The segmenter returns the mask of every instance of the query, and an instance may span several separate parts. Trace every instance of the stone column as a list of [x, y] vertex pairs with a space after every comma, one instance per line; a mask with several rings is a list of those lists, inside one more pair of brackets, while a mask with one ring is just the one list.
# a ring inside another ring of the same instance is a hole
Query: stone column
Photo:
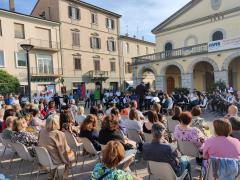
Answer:
[[161, 90], [165, 91], [166, 90], [165, 81], [165, 76], [163, 75], [157, 75], [156, 78], [156, 90]]
[[182, 88], [194, 89], [193, 88], [193, 74], [192, 73], [189, 73], [185, 74], [181, 74], [182, 84]]
[[220, 81], [222, 81], [226, 83], [227, 86], [228, 84], [228, 71], [216, 71], [214, 72], [215, 82], [222, 80]]

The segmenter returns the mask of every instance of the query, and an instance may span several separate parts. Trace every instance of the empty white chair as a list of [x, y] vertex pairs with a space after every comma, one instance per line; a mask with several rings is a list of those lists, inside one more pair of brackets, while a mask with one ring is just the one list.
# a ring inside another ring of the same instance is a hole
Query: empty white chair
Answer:
[[139, 144], [139, 143], [143, 143], [143, 141], [137, 130], [131, 129], [127, 129], [128, 140], [129, 139], [133, 141], [134, 141]]
[[180, 122], [176, 120], [172, 120], [171, 118], [168, 118], [167, 121], [167, 126], [168, 132], [173, 133], [174, 133], [175, 129], [175, 128], [179, 123]]
[[35, 161], [35, 160], [30, 154], [25, 145], [24, 145], [20, 143], [12, 143], [12, 146], [16, 151], [18, 155], [21, 159], [21, 161], [18, 168], [17, 172], [17, 176], [16, 177], [17, 179], [20, 172], [20, 169], [24, 161], [27, 161], [32, 162], [32, 167], [30, 179], [31, 179], [32, 173], [34, 169]]
[[178, 144], [178, 148], [182, 155], [184, 155], [192, 157], [200, 157], [199, 149], [198, 149], [196, 145], [189, 141], [182, 141], [178, 140], [177, 142]]
[[145, 141], [146, 142], [152, 142], [153, 136], [152, 138], [152, 134], [146, 133], [144, 133]]
[[77, 165], [78, 156], [81, 150], [81, 148], [83, 145], [83, 143], [79, 143], [76, 139], [71, 133], [66, 131], [67, 132], [64, 132], [67, 142], [70, 147], [74, 152], [76, 156], [76, 163]]
[[[36, 152], [37, 156], [39, 162], [42, 166], [50, 169], [50, 174], [52, 171], [52, 170], [56, 169], [54, 176], [54, 180], [56, 176], [56, 172], [58, 175], [58, 167], [62, 165], [65, 165], [63, 164], [56, 164], [58, 165], [53, 164], [52, 160], [46, 148], [42, 147], [35, 147]], [[39, 166], [37, 177], [37, 179], [39, 178], [40, 168]], [[72, 171], [70, 172], [74, 173]], [[73, 175], [72, 173], [72, 178], [73, 176]]]
[[183, 174], [179, 177], [177, 177], [177, 176], [169, 163], [157, 162], [152, 161], [148, 161], [148, 162], [149, 180], [151, 179], [151, 176], [158, 178], [156, 179], [165, 180], [183, 180], [188, 175], [188, 170], [185, 170]]
[[[81, 142], [83, 143], [83, 146], [86, 152], [87, 152], [91, 155], [97, 156], [99, 161], [101, 161], [101, 159], [100, 155], [101, 151], [96, 151], [96, 150], [90, 140], [86, 138], [81, 138]], [[82, 168], [83, 168], [86, 156], [84, 156], [83, 161]]]

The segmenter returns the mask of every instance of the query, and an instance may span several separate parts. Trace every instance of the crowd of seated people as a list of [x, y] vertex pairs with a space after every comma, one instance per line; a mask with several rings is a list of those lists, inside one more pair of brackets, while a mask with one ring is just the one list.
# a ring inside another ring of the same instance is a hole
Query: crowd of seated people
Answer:
[[[67, 179], [69, 169], [76, 156], [69, 146], [64, 133], [71, 133], [79, 143], [83, 137], [91, 142], [96, 151], [102, 151], [102, 162], [95, 165], [92, 174], [92, 179], [109, 179], [113, 178], [120, 179], [123, 177], [130, 179], [140, 179], [131, 173], [131, 168], [134, 158], [130, 158], [121, 168], [117, 165], [129, 154], [139, 152], [142, 154], [144, 160], [149, 161], [165, 162], [170, 164], [177, 176], [179, 176], [187, 169], [190, 174], [189, 178], [191, 179], [191, 167], [189, 158], [180, 154], [174, 143], [177, 141], [187, 141], [196, 146], [202, 156], [197, 162], [200, 166], [204, 160], [208, 160], [212, 157], [218, 157], [240, 159], [240, 120], [238, 116], [238, 107], [234, 105], [234, 101], [228, 105], [225, 115], [220, 119], [213, 121], [214, 132], [211, 132], [208, 120], [202, 118], [202, 111], [207, 105], [207, 101], [213, 101], [209, 104], [215, 108], [214, 98], [209, 99], [203, 93], [199, 95], [195, 90], [187, 95], [178, 95], [174, 92], [171, 96], [162, 92], [159, 96], [160, 101], [154, 102], [149, 101], [148, 107], [143, 112], [139, 110], [139, 102], [136, 100], [129, 101], [131, 97], [126, 98], [121, 107], [113, 102], [108, 103], [108, 107], [104, 107], [100, 104], [91, 107], [90, 112], [85, 114], [84, 107], [76, 105], [72, 99], [57, 108], [54, 101], [41, 101], [37, 104], [31, 103], [21, 106], [18, 104], [6, 105], [0, 110], [1, 130], [4, 138], [12, 141], [12, 143], [21, 143], [26, 146], [31, 156], [36, 157], [35, 146], [45, 147], [49, 153], [52, 159], [54, 164], [65, 164], [65, 168], [63, 178]], [[143, 140], [141, 144], [128, 137], [128, 130], [133, 130]], [[175, 128], [173, 135], [168, 132], [167, 121], [170, 120], [179, 121]], [[152, 136], [152, 141], [146, 142], [145, 134]], [[172, 106], [171, 113], [168, 113], [168, 107]], [[84, 148], [83, 155], [89, 154]], [[49, 177], [51, 179], [54, 175], [54, 171]], [[228, 97], [229, 101], [232, 99]], [[177, 140], [172, 142], [173, 139]]]

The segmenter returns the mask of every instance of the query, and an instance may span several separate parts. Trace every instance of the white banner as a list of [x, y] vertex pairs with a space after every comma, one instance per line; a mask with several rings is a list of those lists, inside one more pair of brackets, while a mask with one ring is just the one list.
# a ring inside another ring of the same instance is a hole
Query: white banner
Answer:
[[208, 52], [213, 52], [225, 50], [237, 48], [240, 48], [240, 37], [237, 38], [231, 39], [230, 39], [215, 41], [209, 42], [208, 45]]

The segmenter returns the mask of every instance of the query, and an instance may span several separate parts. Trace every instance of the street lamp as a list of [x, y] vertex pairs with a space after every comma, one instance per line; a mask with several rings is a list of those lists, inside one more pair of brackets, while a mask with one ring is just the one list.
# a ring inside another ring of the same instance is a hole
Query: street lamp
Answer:
[[22, 49], [26, 51], [27, 55], [27, 72], [28, 86], [28, 91], [29, 101], [31, 104], [31, 83], [30, 70], [29, 55], [29, 51], [30, 51], [32, 50], [34, 46], [30, 44], [21, 44], [20, 47], [21, 45]]

